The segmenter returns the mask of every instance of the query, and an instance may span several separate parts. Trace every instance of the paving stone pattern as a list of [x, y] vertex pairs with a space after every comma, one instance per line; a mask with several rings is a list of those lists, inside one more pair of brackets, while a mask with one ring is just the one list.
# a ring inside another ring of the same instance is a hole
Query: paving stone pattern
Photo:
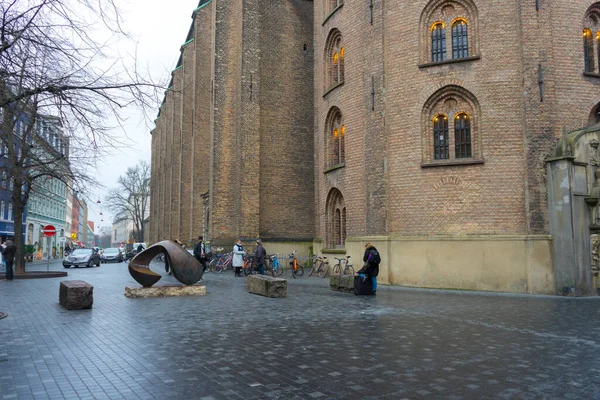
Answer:
[[[9, 316], [0, 321], [0, 399], [418, 399], [600, 399], [600, 302], [596, 299], [582, 299], [489, 294], [380, 287], [376, 296], [357, 296], [329, 291], [329, 280], [305, 277], [288, 281], [288, 298], [271, 299], [246, 293], [246, 278], [234, 278], [232, 272], [205, 275], [207, 296], [151, 299], [128, 299], [123, 296], [125, 286], [135, 285], [124, 264], [103, 264], [98, 268], [69, 270], [69, 279], [82, 279], [94, 286], [94, 309], [68, 312], [58, 305], [59, 279], [0, 281], [0, 310]], [[176, 283], [169, 275], [160, 283]]]

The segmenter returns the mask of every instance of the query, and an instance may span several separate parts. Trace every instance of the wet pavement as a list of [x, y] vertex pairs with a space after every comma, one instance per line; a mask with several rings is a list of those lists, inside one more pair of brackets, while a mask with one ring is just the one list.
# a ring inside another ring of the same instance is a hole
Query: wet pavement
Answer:
[[[288, 281], [288, 298], [270, 299], [246, 293], [245, 278], [234, 278], [231, 271], [218, 275], [207, 273], [204, 280], [208, 294], [202, 297], [147, 299], [124, 298], [124, 286], [135, 285], [124, 263], [69, 270], [69, 278], [0, 281], [0, 311], [9, 315], [0, 321], [0, 399], [428, 399], [600, 399], [600, 298], [583, 299], [410, 289], [380, 286], [376, 297], [362, 297], [329, 291], [327, 279], [304, 277]], [[94, 285], [94, 309], [68, 312], [58, 305], [59, 281], [66, 279], [82, 279]], [[158, 283], [175, 283], [169, 275]], [[51, 269], [63, 270], [59, 263], [52, 263]]]

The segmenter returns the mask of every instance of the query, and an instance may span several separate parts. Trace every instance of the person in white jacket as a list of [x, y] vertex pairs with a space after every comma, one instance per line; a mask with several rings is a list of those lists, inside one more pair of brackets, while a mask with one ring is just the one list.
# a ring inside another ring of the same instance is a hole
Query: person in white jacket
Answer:
[[241, 271], [244, 264], [243, 256], [247, 253], [243, 249], [242, 242], [239, 238], [237, 242], [233, 247], [233, 254], [232, 265], [234, 268], [235, 276], [241, 276]]

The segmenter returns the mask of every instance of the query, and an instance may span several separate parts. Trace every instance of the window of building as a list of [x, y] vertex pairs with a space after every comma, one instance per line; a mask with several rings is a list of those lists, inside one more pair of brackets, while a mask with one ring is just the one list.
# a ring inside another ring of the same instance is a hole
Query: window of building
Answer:
[[327, 248], [334, 249], [341, 249], [345, 248], [346, 235], [346, 209], [343, 197], [341, 193], [338, 189], [334, 188], [329, 193], [326, 206], [327, 220], [326, 232], [327, 238], [326, 242]]
[[1, 201], [0, 204], [0, 218], [4, 220], [5, 218], [5, 201]]
[[344, 4], [344, 0], [326, 0], [323, 2], [324, 6], [324, 15], [325, 19], [327, 19], [339, 8]]
[[[480, 107], [475, 97], [465, 89], [454, 85], [450, 85], [438, 90], [428, 99], [423, 108], [423, 119], [426, 123], [422, 129], [423, 158], [422, 163], [423, 167], [459, 163], [483, 163], [479, 126]], [[451, 119], [455, 123], [449, 123]]]
[[465, 58], [469, 56], [468, 51], [468, 33], [467, 22], [463, 19], [458, 19], [453, 23], [452, 30], [452, 51], [453, 59], [458, 59]]
[[[420, 43], [420, 62], [421, 66], [448, 61], [448, 55], [452, 53], [452, 60], [473, 60], [479, 58], [478, 21], [478, 12], [473, 0], [430, 0], [422, 11], [420, 23], [421, 28]], [[446, 32], [447, 28], [452, 32]]]
[[595, 72], [594, 57], [594, 43], [591, 29], [584, 29], [583, 33], [584, 51], [584, 61], [585, 65], [584, 68], [585, 72]]
[[13, 220], [13, 205], [9, 203], [8, 208], [8, 220]]
[[596, 63], [600, 63], [600, 1], [591, 5], [585, 14], [583, 26], [583, 48], [584, 70], [585, 73], [597, 74], [600, 73], [599, 67]]
[[446, 37], [445, 28], [443, 23], [437, 23], [432, 26], [431, 33], [432, 62], [437, 62], [446, 60]]
[[454, 120], [455, 142], [455, 158], [468, 158], [472, 156], [471, 147], [471, 141], [470, 118], [468, 114], [464, 113], [460, 113], [455, 116]]
[[436, 115], [433, 119], [434, 148], [434, 157], [436, 160], [449, 159], [449, 149], [448, 126], [448, 119], [446, 115]]
[[342, 112], [336, 107], [332, 107], [326, 120], [325, 129], [326, 147], [325, 145], [327, 156], [327, 167], [332, 167], [340, 165], [345, 162], [345, 143], [346, 127], [343, 123]]
[[324, 74], [325, 80], [324, 90], [327, 92], [344, 82], [345, 74], [345, 49], [342, 43], [342, 36], [338, 29], [334, 29], [330, 34], [326, 44], [325, 58], [324, 62], [325, 68]]

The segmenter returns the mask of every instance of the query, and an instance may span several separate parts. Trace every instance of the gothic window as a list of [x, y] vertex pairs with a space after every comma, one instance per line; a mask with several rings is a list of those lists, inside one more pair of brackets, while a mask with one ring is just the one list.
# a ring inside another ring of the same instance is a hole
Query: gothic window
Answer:
[[597, 2], [588, 8], [584, 18], [583, 27], [583, 48], [584, 70], [585, 73], [598, 73], [599, 72], [596, 62], [600, 63], [600, 2]]
[[471, 157], [471, 141], [470, 122], [470, 118], [468, 114], [464, 113], [460, 113], [455, 116], [454, 120], [455, 142], [455, 158], [466, 158]]
[[584, 65], [585, 72], [594, 72], [595, 68], [594, 63], [594, 45], [592, 35], [592, 31], [589, 29], [584, 29], [583, 33], [584, 51], [584, 57], [585, 67]]
[[443, 23], [436, 23], [432, 28], [431, 32], [432, 52], [432, 62], [437, 62], [442, 61], [446, 59], [446, 39], [445, 28]]
[[345, 49], [342, 43], [342, 37], [340, 32], [336, 29], [331, 32], [327, 41], [324, 64], [326, 69], [325, 74], [325, 86], [324, 90], [327, 91], [343, 83], [344, 79]]
[[327, 142], [326, 146], [327, 152], [327, 166], [332, 167], [345, 163], [345, 140], [346, 128], [343, 122], [342, 115], [340, 111], [337, 107], [333, 107], [330, 111], [327, 119], [326, 120], [326, 129], [325, 133]]
[[452, 51], [453, 59], [459, 59], [468, 57], [468, 37], [467, 24], [464, 19], [458, 19], [453, 23], [452, 30]]
[[326, 243], [327, 247], [332, 249], [339, 248], [344, 249], [347, 235], [346, 232], [346, 210], [344, 200], [341, 192], [337, 189], [333, 188], [329, 193], [326, 206], [327, 220], [326, 232], [327, 238]]
[[478, 11], [473, 0], [430, 0], [421, 13], [420, 28], [422, 32], [420, 36], [420, 65], [427, 66], [432, 63], [438, 63], [448, 60], [451, 56], [451, 60], [472, 60], [478, 58], [479, 51], [478, 28]]
[[[431, 96], [424, 105], [422, 117], [424, 122], [422, 133], [423, 156], [422, 163], [424, 167], [443, 165], [449, 163], [483, 163], [479, 127], [480, 107], [475, 97], [468, 91], [458, 86], [449, 85], [440, 89]], [[452, 117], [454, 123], [449, 123]]]
[[592, 125], [600, 123], [600, 103], [599, 103], [595, 106], [594, 106], [590, 113], [588, 121], [588, 125]]
[[449, 158], [449, 150], [448, 127], [448, 119], [446, 115], [436, 115], [433, 120], [434, 148], [434, 157], [436, 160], [447, 159]]

